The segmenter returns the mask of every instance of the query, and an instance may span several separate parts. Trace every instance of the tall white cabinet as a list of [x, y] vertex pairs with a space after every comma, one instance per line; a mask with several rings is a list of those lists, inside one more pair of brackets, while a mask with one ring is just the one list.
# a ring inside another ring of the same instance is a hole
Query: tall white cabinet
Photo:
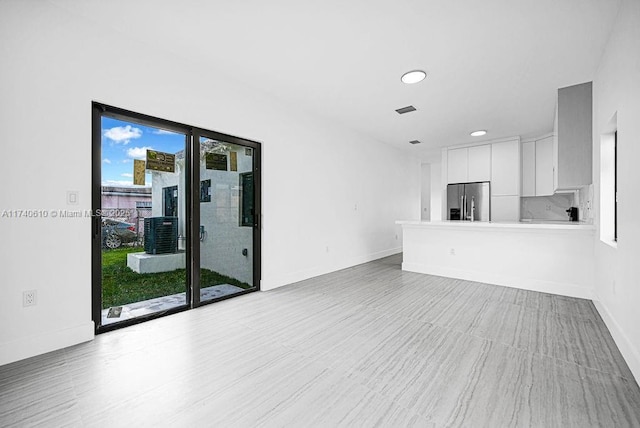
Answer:
[[554, 124], [554, 148], [553, 152], [554, 158], [554, 190], [560, 190], [575, 189], [592, 183], [592, 81], [581, 84], [558, 89], [558, 95], [556, 113]]
[[522, 143], [521, 151], [522, 157], [522, 163], [521, 167], [522, 175], [522, 191], [521, 195], [524, 197], [536, 196], [536, 159], [535, 140], [533, 141], [527, 141]]
[[532, 141], [526, 141], [522, 143], [522, 197], [545, 196], [550, 196], [554, 194], [554, 135], [551, 134]]
[[518, 221], [520, 217], [520, 139], [512, 139], [514, 140], [492, 143], [491, 149], [491, 221]]
[[535, 171], [535, 179], [536, 196], [549, 196], [554, 194], [554, 159], [553, 161], [554, 139], [553, 135], [536, 141], [536, 155], [535, 160], [536, 164]]

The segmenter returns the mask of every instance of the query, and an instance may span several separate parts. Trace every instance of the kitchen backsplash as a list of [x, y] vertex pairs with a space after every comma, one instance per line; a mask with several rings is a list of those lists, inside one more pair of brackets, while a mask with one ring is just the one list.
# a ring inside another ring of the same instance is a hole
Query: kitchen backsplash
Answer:
[[521, 219], [528, 220], [569, 221], [569, 217], [566, 211], [569, 207], [574, 206], [574, 193], [562, 193], [551, 196], [525, 197], [521, 197]]
[[576, 202], [575, 202], [579, 209], [579, 220], [582, 222], [593, 223], [593, 184], [585, 186], [579, 189]]
[[566, 211], [569, 207], [578, 207], [579, 221], [591, 224], [593, 221], [593, 185], [582, 186], [578, 191], [570, 193], [559, 193], [552, 196], [526, 197], [521, 197], [521, 219], [526, 220], [569, 221], [569, 217]]

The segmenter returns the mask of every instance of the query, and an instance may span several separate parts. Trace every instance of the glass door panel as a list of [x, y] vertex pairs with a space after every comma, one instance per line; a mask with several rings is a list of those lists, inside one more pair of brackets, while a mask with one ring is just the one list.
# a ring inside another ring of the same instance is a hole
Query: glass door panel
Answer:
[[92, 107], [92, 315], [97, 334], [230, 297], [258, 290], [260, 282], [261, 237], [259, 224], [261, 203], [260, 184], [261, 143], [247, 140], [93, 102]]
[[185, 242], [187, 228], [185, 210], [186, 183], [185, 152], [187, 134], [178, 133], [126, 118], [103, 115], [101, 119], [101, 199], [99, 216], [102, 245], [101, 254], [101, 320], [99, 328], [164, 313], [188, 305]]
[[255, 289], [254, 274], [254, 244], [255, 208], [254, 162], [255, 150], [250, 147], [214, 138], [199, 136], [200, 166], [199, 172], [200, 182], [200, 273], [199, 278], [200, 302], [204, 303]]

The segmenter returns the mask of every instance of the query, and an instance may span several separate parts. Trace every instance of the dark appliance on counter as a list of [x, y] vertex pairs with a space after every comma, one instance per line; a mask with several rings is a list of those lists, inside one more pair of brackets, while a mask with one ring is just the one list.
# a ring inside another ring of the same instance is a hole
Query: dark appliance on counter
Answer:
[[575, 222], [579, 221], [578, 214], [578, 208], [576, 207], [571, 207], [565, 211], [568, 213], [569, 219], [570, 221]]
[[490, 221], [490, 186], [489, 182], [478, 182], [472, 183], [449, 184], [447, 188], [447, 220], [476, 221]]

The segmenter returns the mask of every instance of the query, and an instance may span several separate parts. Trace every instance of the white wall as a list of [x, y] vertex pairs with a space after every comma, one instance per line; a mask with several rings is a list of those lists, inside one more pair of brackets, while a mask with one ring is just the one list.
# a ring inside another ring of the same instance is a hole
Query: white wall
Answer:
[[442, 171], [441, 162], [436, 162], [431, 164], [431, 221], [439, 221], [443, 219], [442, 213], [447, 207], [443, 208], [443, 198], [442, 175]]
[[[66, 191], [80, 191], [79, 209], [90, 209], [91, 181], [91, 100], [151, 115], [263, 142], [263, 289], [269, 289], [397, 252], [401, 249], [401, 232], [394, 220], [415, 217], [420, 204], [420, 163], [392, 148], [332, 123], [285, 105], [253, 88], [246, 87], [189, 59], [176, 57], [124, 37], [101, 24], [99, 14], [89, 23], [47, 2], [0, 1], [0, 104], [2, 155], [0, 162], [1, 197], [0, 210], [34, 209], [49, 210], [66, 208]], [[54, 219], [0, 218], [2, 269], [0, 295], [0, 365], [93, 338], [91, 316], [90, 219]], [[38, 305], [22, 308], [22, 291], [37, 288]]]
[[[633, 373], [636, 379], [640, 381], [640, 270], [638, 262], [640, 258], [640, 222], [637, 217], [640, 212], [640, 201], [638, 197], [640, 145], [640, 4], [637, 0], [623, 0], [618, 16], [593, 84], [594, 96], [594, 121], [593, 125], [594, 145], [594, 206], [598, 207], [600, 196], [600, 136], [605, 133], [612, 117], [617, 113], [618, 145], [618, 194], [619, 200], [617, 249], [595, 239], [596, 267], [596, 284], [597, 306]], [[599, 216], [595, 216], [595, 224], [599, 226]]]
[[430, 221], [431, 217], [431, 164], [423, 163], [421, 166], [421, 221]]

